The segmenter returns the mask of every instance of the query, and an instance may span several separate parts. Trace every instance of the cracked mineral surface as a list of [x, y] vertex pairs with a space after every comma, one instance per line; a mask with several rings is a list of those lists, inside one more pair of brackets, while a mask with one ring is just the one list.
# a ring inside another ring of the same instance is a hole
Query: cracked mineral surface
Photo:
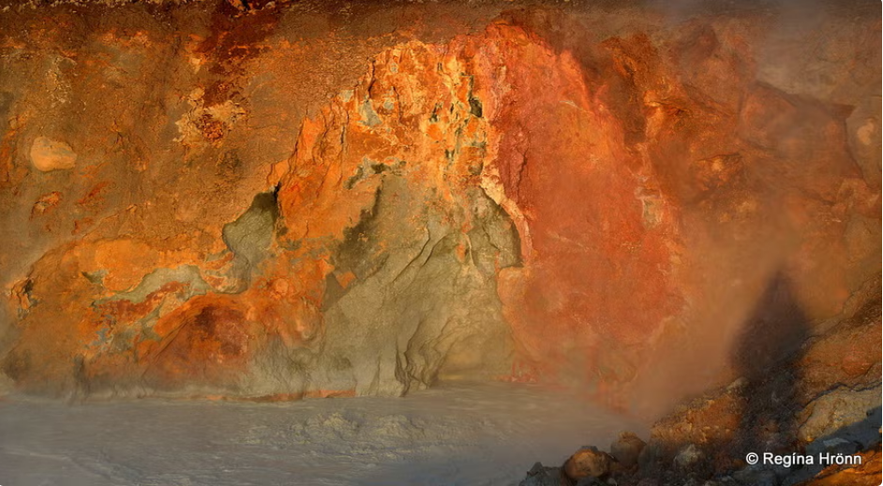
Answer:
[[[827, 393], [840, 383], [850, 390], [817, 402], [817, 411], [806, 411], [800, 441], [829, 432], [826, 411], [843, 403], [869, 403], [876, 378], [856, 389], [853, 380], [879, 372], [879, 357], [866, 358], [880, 334], [841, 333], [856, 313], [879, 301], [881, 238], [880, 6], [872, 2], [611, 2], [517, 0], [364, 2], [225, 0], [182, 1], [0, 0], [0, 393], [1, 398], [32, 396], [81, 402], [138, 398], [276, 401], [324, 397], [399, 397], [444, 384], [486, 382], [530, 383], [565, 390], [644, 419], [661, 417], [682, 401], [743, 380], [776, 406], [800, 384]], [[788, 362], [794, 383], [760, 380]], [[748, 407], [761, 421], [768, 412]]]

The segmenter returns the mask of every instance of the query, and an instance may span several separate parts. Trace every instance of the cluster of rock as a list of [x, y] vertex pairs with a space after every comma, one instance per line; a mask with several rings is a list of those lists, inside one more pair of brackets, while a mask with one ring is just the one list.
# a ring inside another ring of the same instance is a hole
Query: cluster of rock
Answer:
[[739, 470], [718, 474], [703, 480], [694, 471], [695, 467], [704, 457], [704, 452], [692, 444], [683, 448], [672, 461], [670, 470], [662, 474], [651, 462], [654, 456], [653, 448], [648, 448], [644, 442], [629, 432], [625, 432], [611, 445], [611, 449], [627, 440], [637, 439], [643, 452], [629, 467], [627, 462], [618, 461], [612, 449], [610, 455], [591, 446], [582, 448], [572, 455], [562, 467], [546, 467], [538, 462], [530, 470], [519, 486], [617, 486], [624, 485], [647, 486], [677, 485], [702, 486], [756, 486], [863, 485], [875, 485], [880, 483], [881, 465], [881, 447], [879, 441], [865, 451], [856, 451], [855, 444], [843, 438], [821, 440], [808, 446], [805, 455], [817, 458], [824, 456], [830, 465], [819, 464], [805, 465], [793, 471], [788, 468], [777, 471], [775, 467], [760, 465], [749, 465]]
[[582, 447], [560, 467], [545, 467], [538, 463], [528, 473], [521, 486], [629, 485], [640, 486], [684, 485], [698, 486], [876, 485], [881, 482], [881, 392], [880, 363], [877, 357], [880, 347], [880, 303], [866, 305], [855, 317], [840, 322], [821, 335], [808, 338], [801, 348], [785, 356], [763, 376], [740, 377], [729, 384], [687, 401], [653, 425], [647, 443], [631, 433], [623, 433], [605, 452], [593, 447]]
[[881, 445], [879, 437], [879, 407], [875, 415], [871, 414], [862, 422], [829, 438], [821, 439], [806, 445], [802, 452], [778, 457], [792, 463], [765, 464], [761, 455], [760, 464], [748, 465], [734, 471], [710, 473], [707, 462], [712, 452], [691, 443], [678, 449], [673, 458], [665, 444], [652, 440], [649, 445], [632, 432], [624, 432], [611, 444], [609, 453], [592, 446], [579, 448], [561, 467], [547, 467], [537, 461], [519, 486], [659, 486], [668, 485], [701, 486], [742, 486], [875, 485], [880, 483], [881, 471]]
[[615, 482], [617, 477], [634, 474], [639, 467], [642, 458], [647, 456], [643, 454], [647, 444], [636, 435], [630, 432], [623, 432], [616, 441], [611, 444], [609, 453], [600, 450], [593, 446], [587, 446], [578, 450], [566, 461], [562, 467], [545, 467], [538, 461], [527, 474], [527, 478], [519, 484], [523, 486], [548, 486], [568, 485], [589, 486], [599, 484], [607, 484], [611, 481]]

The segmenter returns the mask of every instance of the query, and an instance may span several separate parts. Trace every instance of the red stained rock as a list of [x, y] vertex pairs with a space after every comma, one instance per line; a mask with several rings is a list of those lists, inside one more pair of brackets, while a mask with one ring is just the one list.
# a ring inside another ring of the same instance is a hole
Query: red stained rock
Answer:
[[244, 370], [255, 338], [243, 311], [227, 299], [207, 296], [203, 298], [195, 298], [157, 323], [153, 330], [161, 337], [157, 342], [142, 346], [138, 351], [138, 361], [147, 361], [148, 365], [144, 377], [149, 384], [159, 389], [168, 388], [177, 388], [192, 384], [204, 387], [217, 387], [222, 388], [233, 385]]
[[[841, 78], [837, 63], [816, 66], [836, 84], [829, 98], [790, 82], [757, 82], [758, 73], [770, 76], [761, 35], [771, 28], [759, 15], [698, 17], [674, 28], [622, 14], [616, 35], [596, 13], [549, 8], [435, 17], [436, 6], [409, 6], [420, 26], [405, 32], [384, 12], [375, 24], [340, 35], [331, 14], [285, 15], [281, 4], [246, 12], [222, 1], [215, 10], [171, 29], [138, 7], [110, 11], [98, 32], [71, 11], [27, 17], [42, 28], [0, 37], [0, 48], [27, 55], [1, 56], [0, 73], [19, 73], [0, 121], [13, 120], [0, 141], [0, 202], [14, 230], [0, 256], [10, 300], [2, 369], [24, 390], [49, 393], [150, 393], [285, 397], [404, 392], [446, 378], [488, 378], [575, 385], [625, 407], [624, 390], [645, 396], [676, 395], [730, 377], [728, 356], [768, 283], [779, 276], [787, 282], [810, 328], [860, 307], [862, 285], [880, 273], [880, 184], [867, 178], [870, 149], [851, 153], [850, 144], [878, 145], [866, 122], [857, 126], [846, 103], [864, 106], [879, 84], [859, 89]], [[857, 377], [880, 360], [851, 345], [852, 335], [828, 343], [817, 368]], [[51, 112], [66, 146], [45, 137], [38, 121]], [[856, 67], [855, 79], [874, 77], [873, 68]], [[54, 66], [45, 80], [29, 82], [47, 66]], [[61, 212], [62, 193], [77, 204]], [[65, 41], [75, 31], [83, 43]]]
[[[634, 155], [625, 147], [622, 123], [613, 116], [600, 97], [604, 86], [588, 86], [578, 64], [568, 54], [558, 54], [519, 30], [499, 28], [491, 31], [493, 45], [518, 45], [486, 61], [495, 72], [505, 65], [508, 73], [502, 83], [488, 75], [479, 85], [488, 91], [486, 111], [494, 129], [497, 157], [484, 175], [485, 186], [502, 185], [497, 198], [516, 223], [522, 243], [523, 268], [505, 270], [500, 276], [499, 292], [523, 355], [544, 378], [595, 381], [597, 376], [613, 380], [629, 380], [635, 371], [632, 366], [612, 370], [597, 361], [602, 348], [639, 344], [681, 306], [681, 290], [672, 278], [671, 247], [677, 236], [673, 209], [653, 193], [654, 174], [632, 171]], [[629, 294], [629, 300], [615, 297]]]

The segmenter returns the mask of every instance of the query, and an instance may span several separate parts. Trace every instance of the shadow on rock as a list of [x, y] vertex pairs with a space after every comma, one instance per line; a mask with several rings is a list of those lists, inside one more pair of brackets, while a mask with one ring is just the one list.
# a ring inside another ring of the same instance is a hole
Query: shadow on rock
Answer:
[[[861, 309], [824, 331], [813, 335], [810, 321], [794, 295], [790, 281], [779, 272], [769, 282], [732, 348], [731, 361], [738, 380], [686, 401], [653, 426], [648, 444], [622, 437], [610, 447], [611, 455], [591, 447], [580, 449], [560, 469], [535, 465], [524, 482], [525, 486], [610, 484], [612, 479], [619, 486], [701, 485], [705, 486], [740, 485], [880, 484], [880, 294], [871, 289]], [[626, 445], [638, 460], [621, 459], [615, 449]], [[757, 453], [758, 462], [748, 454]]]
[[798, 385], [801, 380], [801, 371], [797, 364], [801, 357], [801, 347], [809, 335], [809, 322], [796, 300], [787, 279], [780, 272], [771, 281], [757, 305], [753, 314], [747, 321], [734, 350], [733, 362], [742, 377], [737, 384], [741, 391], [744, 407], [739, 428], [735, 437], [736, 451], [773, 452], [793, 451], [797, 437]]

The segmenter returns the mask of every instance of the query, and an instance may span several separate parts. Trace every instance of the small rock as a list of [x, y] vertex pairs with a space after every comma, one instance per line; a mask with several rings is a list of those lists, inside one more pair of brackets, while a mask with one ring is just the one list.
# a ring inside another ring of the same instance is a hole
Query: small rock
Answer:
[[30, 158], [34, 167], [43, 172], [62, 169], [70, 169], [74, 167], [77, 159], [77, 155], [68, 144], [43, 137], [37, 137], [32, 144], [30, 152]]
[[674, 463], [678, 468], [687, 469], [698, 463], [702, 456], [702, 452], [693, 444], [689, 444], [689, 445], [681, 449], [674, 459]]
[[562, 473], [561, 469], [556, 467], [545, 467], [538, 461], [527, 473], [527, 477], [519, 483], [519, 486], [560, 486], [570, 484], [570, 482]]
[[579, 480], [588, 477], [602, 478], [609, 473], [611, 460], [611, 456], [604, 452], [599, 451], [596, 447], [587, 447], [579, 450], [575, 453], [565, 462], [564, 469], [566, 475], [573, 480]]
[[644, 447], [638, 457], [638, 465], [640, 470], [644, 473], [648, 473], [657, 466], [658, 463], [662, 454], [661, 446], [657, 443], [652, 442], [645, 447]]
[[612, 456], [623, 466], [630, 468], [638, 464], [638, 457], [647, 444], [636, 435], [630, 432], [623, 432], [618, 439], [611, 444], [610, 451]]

